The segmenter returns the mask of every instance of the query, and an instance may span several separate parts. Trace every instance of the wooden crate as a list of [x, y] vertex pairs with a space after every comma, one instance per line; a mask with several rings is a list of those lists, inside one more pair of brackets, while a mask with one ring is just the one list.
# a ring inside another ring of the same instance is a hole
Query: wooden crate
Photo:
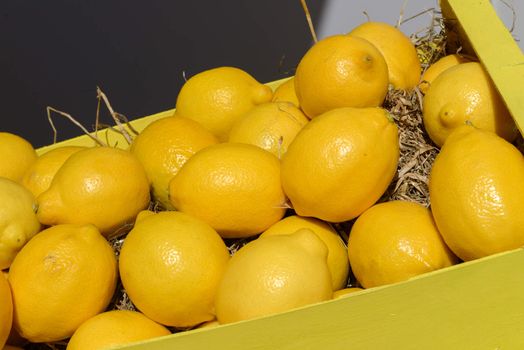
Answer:
[[[192, 330], [123, 347], [128, 350], [193, 349], [302, 349], [417, 349], [490, 349], [524, 349], [524, 250], [518, 249], [426, 274], [401, 283], [361, 291], [342, 298], [262, 318], [211, 328]], [[462, 45], [464, 51], [475, 54], [484, 65], [501, 93], [521, 132], [524, 126], [524, 56], [498, 17], [488, 0], [442, 0], [441, 7], [449, 27], [451, 44]], [[69, 144], [90, 146], [94, 144], [88, 137], [83, 136], [39, 149], [41, 153], [57, 146]], [[171, 110], [133, 121], [133, 126], [139, 131], [152, 121], [171, 114]], [[107, 137], [124, 148], [125, 142], [117, 133], [109, 132]]]

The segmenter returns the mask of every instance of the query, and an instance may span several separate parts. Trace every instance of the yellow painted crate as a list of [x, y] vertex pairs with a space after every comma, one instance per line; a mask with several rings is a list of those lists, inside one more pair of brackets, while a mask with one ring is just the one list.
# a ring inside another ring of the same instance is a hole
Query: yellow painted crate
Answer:
[[[426, 274], [401, 283], [361, 291], [346, 297], [262, 318], [211, 328], [188, 331], [127, 346], [126, 350], [195, 349], [353, 349], [418, 349], [487, 349], [491, 350], [524, 349], [524, 249], [517, 249]], [[501, 93], [521, 132], [524, 126], [524, 56], [496, 14], [488, 0], [442, 0], [442, 12], [456, 35], [450, 34], [468, 52], [476, 54], [484, 65]], [[152, 121], [171, 114], [172, 110], [136, 120], [131, 123], [138, 131]], [[93, 141], [85, 135], [65, 141], [59, 144], [94, 145]], [[124, 139], [114, 132], [107, 132], [112, 144], [126, 145]], [[53, 145], [38, 149], [39, 154], [57, 146]], [[101, 132], [101, 139], [107, 137]]]

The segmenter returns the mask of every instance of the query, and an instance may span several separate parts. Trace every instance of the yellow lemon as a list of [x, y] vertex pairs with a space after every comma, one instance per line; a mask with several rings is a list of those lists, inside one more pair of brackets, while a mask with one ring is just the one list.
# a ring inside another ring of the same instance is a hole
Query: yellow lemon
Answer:
[[9, 284], [5, 276], [0, 275], [0, 348], [4, 346], [7, 340], [10, 333], [12, 324], [13, 312], [12, 298], [10, 289]]
[[117, 263], [113, 250], [94, 225], [72, 225], [66, 224], [54, 226], [43, 231], [31, 239], [17, 255], [11, 266], [8, 278], [12, 288], [14, 311], [14, 326], [21, 336], [32, 342], [52, 342], [70, 337], [73, 333], [84, 321], [101, 312], [107, 307], [115, 290], [117, 278]]
[[423, 104], [423, 121], [428, 134], [436, 145], [442, 146], [451, 131], [467, 122], [480, 129], [491, 131], [511, 142], [517, 135], [517, 129], [514, 122], [501, 97], [490, 78], [480, 63], [476, 62], [469, 62], [454, 66], [441, 73], [433, 82], [427, 91]]
[[438, 228], [449, 247], [463, 260], [469, 260], [524, 246], [524, 216], [521, 211], [524, 206], [524, 157], [514, 146], [491, 132], [480, 130], [470, 126], [464, 126], [457, 129], [449, 136], [437, 157], [431, 170], [429, 184], [431, 207]]
[[4, 177], [17, 182], [21, 181], [24, 174], [27, 170], [37, 159], [37, 155], [32, 145], [25, 139], [17, 135], [6, 132], [0, 132], [0, 177]]
[[321, 40], [311, 47], [302, 58], [298, 65], [295, 76], [295, 89], [301, 108], [307, 116], [314, 117], [332, 109], [343, 107], [375, 107], [382, 104], [388, 89], [388, 69], [385, 59], [376, 47], [368, 41], [354, 36], [342, 35], [334, 35]]
[[310, 121], [297, 135], [282, 159], [282, 184], [284, 191], [289, 198], [297, 214], [301, 216], [311, 216], [330, 222], [341, 222], [355, 218], [376, 202], [385, 191], [395, 174], [399, 156], [398, 128], [385, 109], [376, 108], [343, 108], [332, 110]]
[[301, 107], [297, 97], [295, 89], [295, 84], [294, 77], [291, 77], [278, 86], [275, 90], [273, 95], [272, 102], [289, 102], [298, 108]]
[[320, 220], [313, 218], [309, 218], [293, 215], [285, 218], [276, 223], [266, 230], [260, 237], [264, 237], [272, 235], [291, 234], [302, 228], [306, 228], [312, 231], [321, 239], [328, 249], [327, 263], [332, 277], [333, 290], [337, 290], [342, 288], [346, 285], [349, 271], [349, 261], [347, 255], [347, 248], [343, 241], [335, 230], [328, 224]]
[[367, 40], [375, 46], [381, 53], [384, 57], [388, 68], [389, 81], [395, 88], [405, 90], [415, 88], [419, 83], [421, 75], [421, 66], [415, 46], [409, 38], [397, 28], [386, 23], [378, 22], [365, 22], [352, 30], [348, 35], [359, 37]]
[[310, 229], [301, 229], [291, 235], [275, 235], [257, 239], [245, 245], [234, 254], [228, 265], [218, 291], [216, 301], [217, 320], [222, 324], [245, 320], [285, 311], [294, 308], [322, 301], [331, 299], [333, 291], [331, 278], [326, 261], [327, 255], [327, 248], [318, 237]]
[[37, 216], [42, 224], [51, 225], [67, 223], [80, 224], [94, 224], [106, 236], [127, 223], [132, 223], [138, 212], [147, 207], [149, 203], [149, 183], [143, 167], [133, 154], [124, 150], [108, 147], [94, 147], [77, 152], [70, 157], [57, 172], [49, 188], [37, 198], [38, 206]]
[[196, 328], [213, 328], [218, 326], [221, 324], [215, 319], [208, 321], [203, 323]]
[[240, 69], [232, 67], [219, 67], [202, 72], [193, 76], [183, 85], [177, 98], [175, 115], [183, 116], [198, 122], [215, 135], [221, 141], [227, 140], [232, 125], [246, 112], [256, 105], [261, 103], [270, 102], [273, 94], [271, 88], [260, 83], [248, 73]]
[[286, 210], [284, 206], [286, 199], [282, 189], [280, 178], [280, 162], [276, 156], [254, 145], [235, 143], [224, 143], [210, 146], [198, 152], [187, 161], [170, 183], [170, 199], [174, 207], [178, 210], [192, 215], [204, 221], [213, 227], [222, 237], [229, 238], [247, 237], [260, 233], [279, 220], [284, 216]]
[[134, 139], [130, 149], [133, 154], [137, 157], [144, 167], [152, 186], [153, 199], [158, 200], [166, 209], [173, 209], [168, 198], [168, 186], [171, 179], [191, 156], [199, 150], [203, 148], [218, 142], [212, 134], [195, 121], [182, 117], [167, 117], [158, 120], [150, 124]]
[[35, 213], [36, 209], [36, 200], [32, 194], [20, 184], [6, 178], [0, 177], [0, 202], [3, 203], [0, 207], [0, 270], [8, 268], [18, 252], [40, 229], [40, 224]]
[[364, 290], [364, 289], [357, 287], [352, 287], [350, 288], [346, 288], [338, 290], [333, 293], [333, 299], [338, 299], [346, 296], [350, 294]]
[[80, 326], [75, 332], [69, 341], [67, 346], [67, 350], [101, 350], [149, 339], [163, 336], [171, 334], [169, 330], [138, 312], [125, 310], [114, 310], [101, 313], [89, 319]]
[[368, 288], [403, 281], [417, 275], [449, 266], [457, 262], [456, 258], [446, 245], [441, 237], [433, 220], [430, 210], [418, 203], [403, 201], [392, 201], [374, 205], [358, 217], [351, 230], [348, 243], [348, 254], [353, 273], [363, 287]]
[[229, 142], [235, 142], [251, 144], [255, 145], [270, 152], [279, 157], [286, 152], [289, 145], [300, 130], [309, 120], [299, 109], [289, 102], [272, 102], [264, 104], [258, 105], [245, 114], [242, 118], [235, 123], [229, 135]]
[[54, 176], [58, 170], [71, 155], [85, 148], [86, 147], [74, 146], [63, 146], [51, 150], [39, 156], [35, 162], [27, 169], [21, 181], [22, 185], [31, 191], [36, 198], [43, 192], [48, 189]]
[[419, 85], [419, 89], [424, 93], [426, 93], [428, 88], [438, 75], [439, 75], [447, 69], [462, 63], [470, 62], [471, 60], [463, 55], [457, 54], [451, 54], [441, 58], [434, 63], [429, 66], [427, 70], [423, 74]]
[[184, 213], [170, 211], [154, 214], [146, 211], [138, 217], [137, 222], [126, 238], [121, 251], [119, 264], [122, 283], [131, 300], [138, 309], [151, 319], [165, 325], [179, 327], [190, 327], [214, 318], [214, 300], [217, 289], [229, 259], [229, 253], [225, 244], [217, 232], [204, 222]]

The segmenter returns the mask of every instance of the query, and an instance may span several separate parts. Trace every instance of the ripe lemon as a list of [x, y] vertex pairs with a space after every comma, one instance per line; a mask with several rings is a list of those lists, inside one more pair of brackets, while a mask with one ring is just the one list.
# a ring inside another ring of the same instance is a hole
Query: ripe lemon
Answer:
[[154, 214], [145, 211], [138, 217], [137, 222], [126, 238], [121, 251], [119, 264], [122, 283], [131, 300], [138, 309], [151, 319], [165, 325], [179, 327], [190, 327], [214, 318], [214, 300], [217, 289], [229, 259], [229, 253], [225, 244], [217, 232], [204, 222], [184, 213], [170, 211]]
[[134, 139], [130, 149], [133, 154], [137, 157], [144, 167], [147, 175], [152, 185], [153, 198], [158, 201], [167, 209], [173, 209], [168, 198], [168, 186], [171, 179], [191, 156], [199, 150], [203, 148], [218, 142], [216, 138], [202, 126], [195, 121], [182, 117], [167, 117], [158, 120], [150, 124]]
[[467, 122], [478, 128], [494, 132], [510, 142], [515, 139], [517, 132], [516, 126], [503, 101], [485, 70], [479, 62], [470, 62], [454, 66], [441, 73], [433, 82], [427, 91], [423, 104], [423, 121], [428, 134], [436, 145], [441, 146], [451, 131]]
[[388, 68], [384, 58], [377, 48], [368, 41], [354, 36], [344, 35], [334, 35], [319, 41], [307, 51], [300, 61], [295, 74], [295, 89], [301, 108], [307, 116], [314, 117], [329, 110], [342, 107], [375, 107], [381, 105], [386, 95], [388, 88]]
[[199, 327], [196, 328], [213, 328], [219, 326], [220, 324], [216, 319], [212, 319], [214, 320], [207, 321], [197, 326]]
[[419, 85], [419, 89], [424, 93], [426, 93], [428, 88], [435, 79], [438, 76], [447, 69], [462, 63], [470, 62], [470, 59], [466, 57], [459, 54], [451, 54], [441, 58], [437, 61], [428, 67], [428, 68], [423, 74]]
[[13, 312], [12, 298], [10, 288], [6, 278], [2, 273], [0, 276], [0, 348], [4, 346], [7, 340], [10, 333], [12, 324]]
[[75, 146], [63, 146], [51, 150], [39, 156], [35, 162], [27, 169], [21, 181], [22, 185], [31, 191], [36, 198], [43, 192], [48, 189], [54, 176], [58, 170], [71, 155], [81, 150], [85, 149], [85, 147]]
[[175, 115], [183, 116], [198, 122], [215, 135], [221, 141], [227, 140], [232, 125], [246, 112], [256, 105], [261, 103], [270, 102], [273, 94], [271, 88], [260, 83], [248, 73], [240, 69], [232, 67], [219, 67], [202, 72], [192, 77], [183, 85], [177, 98]]
[[36, 200], [32, 194], [20, 184], [6, 178], [0, 177], [0, 207], [0, 270], [8, 268], [18, 252], [40, 229], [40, 224], [35, 213], [36, 209]]
[[347, 248], [343, 241], [334, 229], [330, 225], [315, 218], [309, 218], [293, 215], [285, 218], [276, 223], [266, 230], [260, 237], [264, 237], [272, 235], [291, 234], [302, 228], [306, 228], [312, 231], [321, 239], [328, 249], [327, 263], [332, 277], [333, 290], [337, 290], [342, 288], [346, 285], [349, 271], [349, 261], [347, 255]]
[[0, 132], [0, 177], [4, 177], [17, 182], [21, 181], [24, 174], [27, 170], [37, 159], [37, 155], [32, 145], [28, 141], [17, 135], [6, 132]]
[[80, 224], [94, 224], [105, 235], [134, 220], [138, 212], [147, 207], [149, 203], [149, 183], [143, 167], [135, 156], [128, 151], [109, 147], [95, 147], [80, 151], [72, 155], [57, 172], [48, 190], [42, 193], [37, 199], [39, 205], [37, 215], [41, 223], [45, 225], [51, 225], [67, 223]]
[[446, 245], [441, 237], [433, 220], [430, 210], [418, 203], [403, 201], [392, 201], [374, 205], [358, 217], [351, 230], [348, 243], [348, 254], [353, 273], [363, 287], [368, 288], [403, 281], [417, 275], [449, 266], [457, 262], [456, 258]]
[[117, 278], [117, 263], [113, 250], [94, 225], [73, 225], [65, 224], [51, 227], [41, 232], [30, 240], [18, 254], [11, 266], [8, 278], [12, 288], [14, 311], [14, 326], [21, 336], [32, 342], [52, 342], [70, 337], [73, 333], [84, 321], [101, 312], [107, 307], [115, 290]]
[[363, 290], [362, 288], [356, 287], [352, 287], [350, 288], [346, 288], [338, 290], [333, 293], [333, 299], [338, 299], [346, 296], [353, 293], [358, 292]]
[[301, 229], [291, 235], [276, 235], [259, 238], [247, 244], [237, 251], [230, 260], [218, 291], [216, 301], [217, 320], [222, 324], [244, 320], [285, 311], [294, 308], [330, 299], [332, 295], [332, 282], [327, 263], [327, 250], [325, 245], [310, 229]]
[[397, 28], [386, 23], [378, 22], [366, 22], [352, 29], [349, 35], [359, 37], [367, 40], [375, 46], [381, 52], [387, 64], [388, 70], [389, 81], [395, 88], [406, 90], [415, 88], [419, 83], [421, 75], [421, 66], [415, 46], [409, 38]]
[[343, 108], [332, 110], [310, 121], [298, 134], [282, 159], [282, 184], [284, 191], [289, 198], [297, 214], [301, 216], [311, 216], [330, 222], [341, 222], [355, 218], [377, 201], [387, 188], [395, 174], [399, 156], [398, 128], [384, 109], [376, 108]]
[[289, 145], [300, 130], [309, 120], [299, 109], [289, 102], [272, 102], [264, 104], [258, 105], [245, 114], [242, 118], [235, 123], [229, 135], [229, 142], [235, 142], [251, 144], [255, 145], [270, 152], [279, 157], [286, 152]]
[[300, 104], [297, 97], [295, 89], [295, 84], [294, 77], [291, 77], [277, 87], [274, 92], [272, 100], [274, 102], [288, 102], [292, 103], [295, 107], [299, 108]]
[[160, 337], [171, 334], [169, 330], [148, 318], [141, 313], [133, 311], [123, 310], [114, 310], [101, 313], [89, 319], [80, 326], [75, 332], [69, 341], [67, 346], [67, 350], [101, 350], [152, 338]]
[[513, 145], [493, 133], [477, 129], [471, 126], [464, 126], [457, 129], [449, 136], [436, 159], [431, 170], [429, 184], [431, 207], [438, 228], [449, 247], [463, 260], [471, 260], [499, 252], [524, 246], [524, 216], [521, 211], [524, 206], [524, 157]]
[[176, 209], [194, 216], [204, 221], [210, 225], [223, 237], [228, 238], [247, 237], [260, 233], [279, 220], [284, 216], [286, 210], [284, 206], [286, 199], [282, 189], [280, 178], [280, 162], [276, 156], [254, 145], [235, 143], [223, 143], [216, 145], [210, 146], [198, 152], [191, 158], [185, 164], [171, 181], [169, 189], [171, 202]]

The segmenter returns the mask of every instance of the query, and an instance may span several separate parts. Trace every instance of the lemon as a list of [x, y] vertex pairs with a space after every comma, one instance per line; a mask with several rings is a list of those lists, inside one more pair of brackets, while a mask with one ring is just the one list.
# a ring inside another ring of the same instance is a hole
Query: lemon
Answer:
[[27, 170], [37, 159], [37, 155], [32, 145], [25, 139], [17, 135], [6, 132], [0, 132], [0, 177], [4, 177], [12, 180], [18, 182], [20, 181]]
[[14, 326], [21, 336], [32, 342], [52, 342], [70, 337], [73, 333], [84, 321], [101, 312], [107, 307], [115, 290], [117, 278], [117, 262], [111, 247], [94, 225], [75, 225], [65, 224], [51, 227], [41, 232], [30, 240], [18, 254], [11, 266], [8, 278], [12, 288], [14, 311]]
[[434, 63], [429, 66], [427, 70], [423, 74], [419, 85], [419, 89], [424, 93], [426, 93], [428, 88], [435, 79], [438, 76], [447, 69], [462, 63], [470, 62], [470, 59], [466, 57], [459, 54], [451, 54], [443, 57], [438, 60]]
[[85, 148], [86, 147], [74, 146], [64, 146], [62, 147], [58, 147], [47, 152], [39, 156], [35, 162], [27, 169], [21, 181], [22, 185], [31, 191], [36, 198], [43, 192], [48, 189], [54, 176], [58, 170], [71, 155]]
[[282, 158], [281, 170], [283, 188], [297, 214], [301, 216], [311, 216], [330, 222], [341, 222], [355, 218], [376, 202], [385, 191], [395, 174], [399, 156], [398, 128], [384, 109], [374, 107], [370, 108], [343, 108], [332, 110], [310, 121], [298, 134]]
[[264, 237], [272, 235], [289, 234], [293, 233], [302, 228], [306, 228], [312, 231], [321, 239], [328, 249], [327, 263], [331, 273], [333, 290], [337, 290], [342, 288], [346, 285], [349, 271], [349, 261], [347, 255], [347, 250], [346, 246], [336, 231], [330, 225], [315, 218], [309, 218], [293, 215], [285, 218], [274, 224], [263, 233], [260, 237]]
[[406, 90], [415, 88], [419, 83], [421, 75], [421, 66], [415, 46], [408, 37], [397, 28], [386, 23], [378, 22], [365, 22], [352, 30], [348, 35], [359, 37], [367, 40], [375, 46], [381, 53], [384, 57], [388, 68], [389, 83], [398, 89]]
[[291, 235], [277, 235], [260, 238], [250, 242], [238, 250], [231, 258], [219, 287], [216, 299], [216, 307], [217, 319], [220, 324], [230, 323], [285, 311], [298, 307], [330, 299], [332, 295], [332, 281], [326, 261], [327, 251], [325, 244], [309, 229], [301, 229]]
[[423, 117], [424, 125], [430, 137], [437, 146], [442, 146], [450, 132], [457, 127], [467, 122], [478, 128], [491, 131], [511, 142], [517, 135], [517, 129], [514, 122], [501, 97], [490, 78], [480, 63], [476, 62], [469, 62], [454, 66], [441, 73], [433, 82], [427, 91], [423, 104]]
[[307, 116], [314, 117], [329, 110], [342, 107], [375, 107], [382, 104], [388, 89], [388, 69], [385, 59], [375, 46], [368, 41], [354, 36], [342, 35], [334, 35], [320, 40], [306, 52], [299, 63], [295, 75], [295, 89], [301, 108]]
[[0, 207], [0, 270], [8, 268], [18, 252], [40, 229], [40, 224], [35, 214], [36, 206], [36, 200], [32, 194], [20, 184], [6, 178], [0, 177], [0, 202], [3, 203]]
[[133, 154], [137, 157], [144, 167], [148, 177], [152, 185], [153, 198], [159, 202], [167, 209], [173, 209], [168, 198], [168, 186], [171, 179], [191, 156], [199, 150], [213, 144], [218, 142], [212, 134], [195, 121], [182, 117], [167, 117], [157, 120], [150, 124], [134, 139], [130, 149]]
[[201, 324], [196, 328], [213, 328], [218, 326], [221, 324], [215, 319], [208, 321]]
[[294, 77], [291, 77], [278, 86], [274, 91], [272, 101], [275, 102], [288, 102], [292, 103], [295, 107], [299, 108], [300, 104], [297, 97], [295, 89], [295, 84]]
[[521, 212], [524, 207], [524, 157], [513, 145], [491, 132], [480, 130], [470, 126], [462, 126], [451, 133], [435, 160], [430, 175], [429, 187], [432, 212], [438, 228], [449, 247], [463, 260], [470, 260], [524, 246], [524, 217]]
[[255, 105], [271, 101], [273, 92], [270, 87], [260, 83], [248, 73], [238, 68], [230, 67], [219, 67], [202, 72], [193, 76], [183, 85], [177, 98], [175, 115], [182, 116], [197, 121], [216, 136], [221, 141], [227, 140], [232, 124]]
[[350, 288], [346, 288], [338, 290], [333, 293], [333, 299], [338, 299], [346, 296], [350, 294], [352, 294], [356, 292], [362, 291], [364, 289], [357, 287], [352, 287]]
[[309, 120], [299, 109], [289, 102], [272, 102], [256, 106], [244, 115], [234, 125], [229, 136], [229, 142], [237, 142], [251, 144], [255, 145], [270, 152], [279, 157], [286, 152], [289, 145], [300, 130]]
[[352, 270], [356, 278], [364, 288], [368, 288], [402, 281], [421, 274], [449, 266], [457, 262], [456, 258], [443, 241], [435, 224], [430, 210], [418, 203], [403, 201], [391, 201], [374, 205], [358, 217], [350, 232], [348, 244], [348, 254]]
[[11, 293], [9, 285], [4, 275], [0, 275], [0, 348], [4, 346], [7, 340], [11, 330], [13, 314], [13, 309]]
[[279, 220], [284, 216], [286, 210], [284, 206], [286, 199], [282, 189], [280, 178], [280, 163], [278, 158], [269, 152], [253, 145], [237, 143], [223, 143], [216, 145], [210, 146], [198, 152], [191, 158], [185, 164], [171, 181], [169, 189], [171, 202], [176, 209], [194, 216], [209, 224], [223, 237], [228, 238], [247, 237], [260, 233]]
[[75, 332], [68, 343], [67, 350], [101, 350], [135, 342], [163, 336], [171, 334], [169, 330], [148, 318], [141, 313], [133, 311], [123, 310], [114, 310], [101, 313], [89, 319], [80, 326]]
[[155, 214], [144, 212], [140, 214], [135, 225], [126, 238], [121, 251], [119, 264], [122, 283], [131, 300], [138, 309], [154, 321], [165, 325], [179, 327], [190, 327], [214, 318], [214, 300], [217, 289], [229, 259], [229, 253], [221, 237], [209, 225], [187, 214], [170, 211]]
[[149, 183], [143, 167], [135, 156], [128, 151], [109, 147], [94, 147], [77, 152], [70, 157], [57, 172], [48, 190], [37, 197], [38, 206], [37, 217], [43, 225], [51, 225], [68, 223], [77, 224], [94, 224], [105, 235], [134, 220], [138, 212], [147, 207], [149, 203]]

